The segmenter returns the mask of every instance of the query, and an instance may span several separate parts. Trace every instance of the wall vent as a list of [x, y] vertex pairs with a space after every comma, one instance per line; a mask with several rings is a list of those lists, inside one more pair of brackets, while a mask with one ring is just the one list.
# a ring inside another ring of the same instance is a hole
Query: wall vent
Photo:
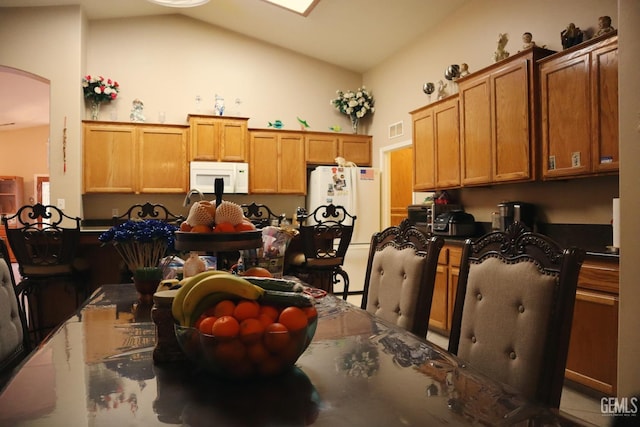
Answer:
[[403, 121], [400, 121], [389, 125], [389, 138], [395, 138], [403, 135]]

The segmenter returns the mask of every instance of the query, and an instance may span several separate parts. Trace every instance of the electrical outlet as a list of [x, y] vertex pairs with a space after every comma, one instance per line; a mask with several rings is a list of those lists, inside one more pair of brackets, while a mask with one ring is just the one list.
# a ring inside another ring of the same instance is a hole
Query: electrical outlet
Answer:
[[65, 208], [65, 199], [61, 198], [57, 199], [57, 207], [62, 210], [66, 209]]
[[113, 208], [112, 211], [112, 216], [119, 216], [119, 209], [117, 208]]

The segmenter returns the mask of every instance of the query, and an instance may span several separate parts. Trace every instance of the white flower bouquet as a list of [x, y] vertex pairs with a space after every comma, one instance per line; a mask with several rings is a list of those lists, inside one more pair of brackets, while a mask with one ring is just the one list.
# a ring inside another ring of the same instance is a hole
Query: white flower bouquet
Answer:
[[355, 91], [348, 91], [344, 92], [339, 90], [337, 92], [337, 97], [331, 100], [331, 104], [335, 106], [338, 111], [349, 116], [351, 120], [354, 133], [357, 132], [357, 126], [358, 120], [364, 117], [369, 113], [373, 113], [375, 112], [373, 95], [363, 86]]

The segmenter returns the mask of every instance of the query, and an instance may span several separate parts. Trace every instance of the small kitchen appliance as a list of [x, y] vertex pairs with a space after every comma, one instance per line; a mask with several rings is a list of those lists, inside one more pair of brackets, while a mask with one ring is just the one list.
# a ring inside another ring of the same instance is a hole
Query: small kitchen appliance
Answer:
[[452, 210], [440, 214], [435, 218], [433, 226], [433, 233], [437, 235], [459, 237], [464, 237], [473, 236], [476, 230], [475, 219], [472, 214], [467, 213], [462, 210]]
[[410, 222], [422, 230], [432, 234], [434, 231], [434, 222], [438, 215], [445, 212], [456, 210], [462, 210], [462, 206], [457, 204], [416, 204], [408, 206], [408, 218]]
[[517, 201], [506, 201], [498, 204], [499, 222], [499, 227], [500, 231], [504, 231], [514, 222], [518, 221], [524, 224], [529, 230], [533, 231], [535, 219], [535, 206], [529, 203]]

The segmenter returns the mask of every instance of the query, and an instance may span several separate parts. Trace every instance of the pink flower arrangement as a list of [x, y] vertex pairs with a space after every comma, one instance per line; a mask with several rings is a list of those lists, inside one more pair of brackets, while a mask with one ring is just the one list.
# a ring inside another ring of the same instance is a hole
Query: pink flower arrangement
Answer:
[[118, 82], [110, 79], [106, 79], [102, 76], [94, 77], [88, 75], [82, 78], [82, 85], [85, 98], [95, 103], [109, 102], [116, 99], [119, 91], [119, 86]]

